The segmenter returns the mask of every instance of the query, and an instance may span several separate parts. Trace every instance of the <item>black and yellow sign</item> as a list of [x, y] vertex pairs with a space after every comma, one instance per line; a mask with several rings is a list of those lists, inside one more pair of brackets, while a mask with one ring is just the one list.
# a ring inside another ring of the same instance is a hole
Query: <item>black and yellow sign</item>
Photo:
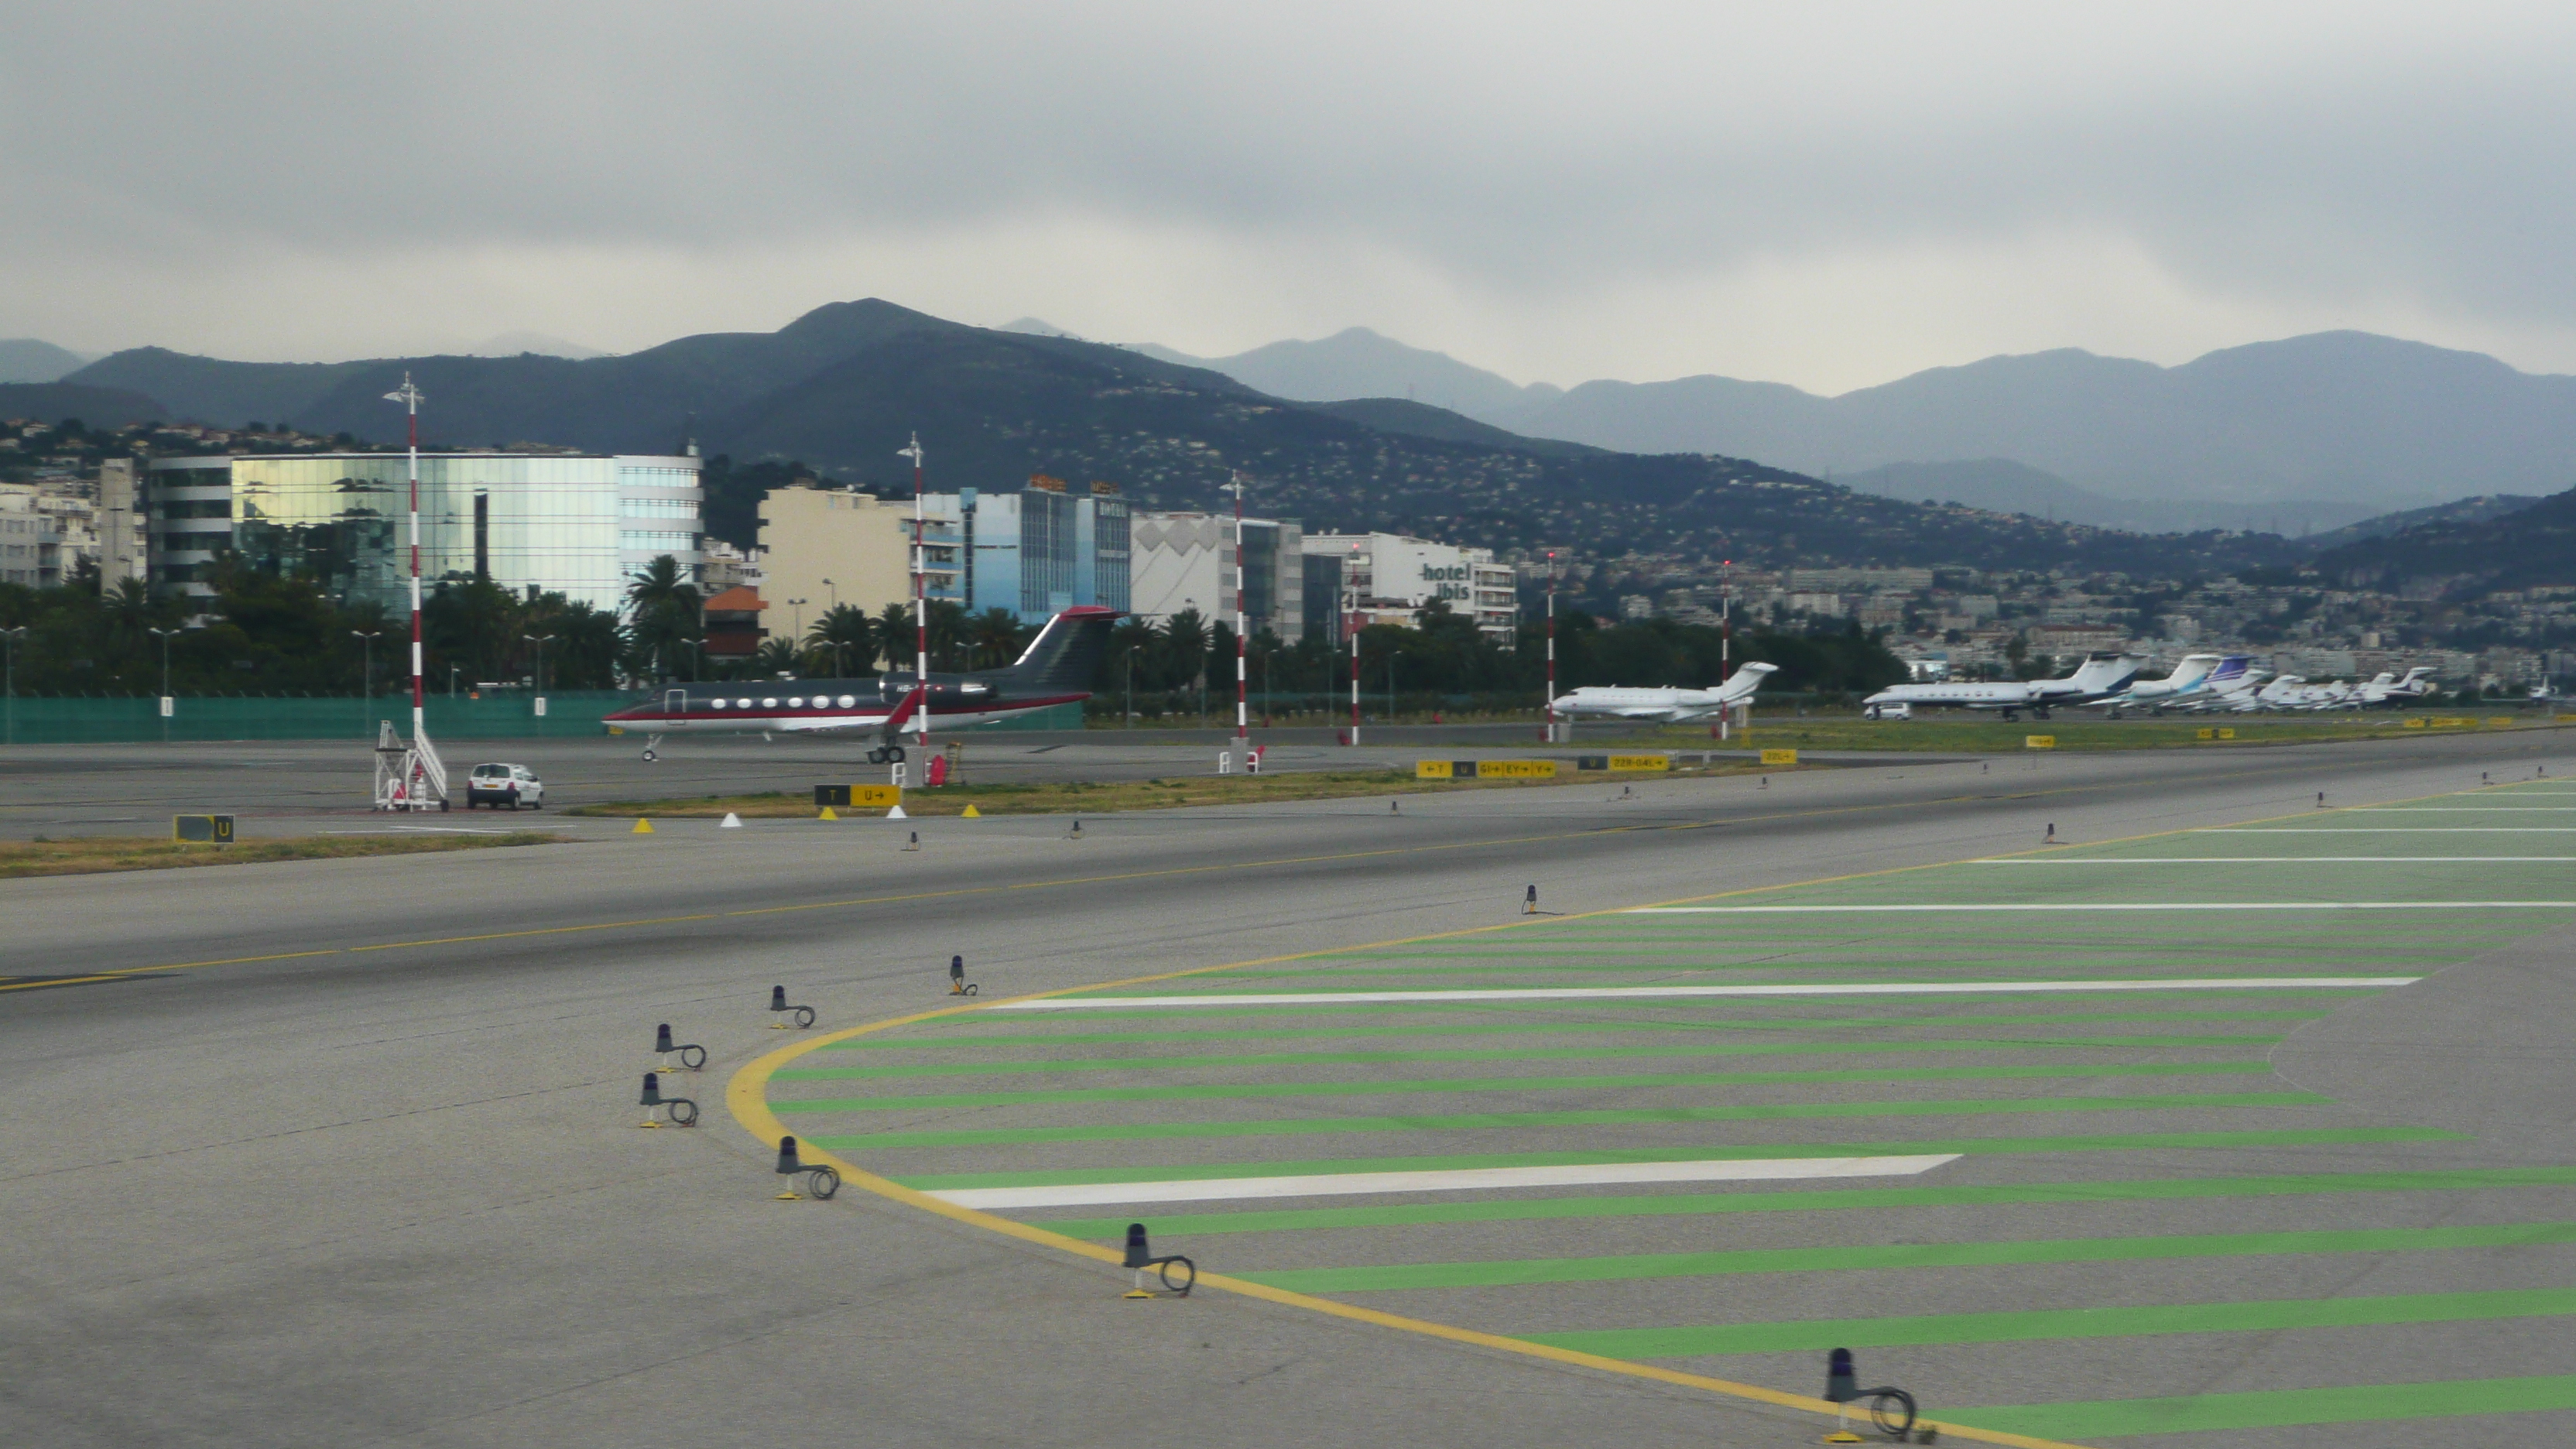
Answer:
[[1557, 763], [1551, 760], [1503, 760], [1473, 761], [1417, 760], [1416, 779], [1431, 780], [1501, 779], [1553, 779], [1557, 773]]
[[1615, 771], [1666, 771], [1670, 769], [1670, 756], [1662, 754], [1614, 754], [1609, 757], [1608, 769]]
[[817, 785], [814, 789], [814, 804], [818, 809], [827, 807], [850, 808], [855, 806], [876, 807], [890, 807], [900, 803], [902, 791], [890, 785]]
[[1797, 749], [1767, 748], [1760, 751], [1760, 763], [1765, 766], [1794, 766], [1799, 762]]
[[226, 846], [234, 841], [234, 817], [228, 814], [215, 815], [174, 815], [173, 820], [173, 841], [181, 843], [211, 843]]
[[2042, 750], [2053, 749], [2056, 742], [2053, 735], [2025, 735], [2025, 747], [2034, 750]]

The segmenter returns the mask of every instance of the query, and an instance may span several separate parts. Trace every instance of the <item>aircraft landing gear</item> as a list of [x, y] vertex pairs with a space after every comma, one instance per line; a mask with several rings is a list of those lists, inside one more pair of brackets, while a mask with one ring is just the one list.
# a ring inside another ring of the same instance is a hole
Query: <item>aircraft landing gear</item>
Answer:
[[657, 748], [664, 736], [660, 734], [648, 734], [648, 739], [642, 754], [642, 759], [646, 762], [654, 762], [657, 758]]
[[867, 762], [872, 764], [902, 763], [906, 757], [904, 747], [898, 745], [873, 748], [867, 754]]
[[2051, 717], [2049, 709], [2045, 707], [2035, 707], [2032, 712], [2034, 719], [2047, 722]]
[[2006, 709], [2001, 712], [2001, 720], [2008, 724], [2018, 722], [2018, 711], [2013, 709]]

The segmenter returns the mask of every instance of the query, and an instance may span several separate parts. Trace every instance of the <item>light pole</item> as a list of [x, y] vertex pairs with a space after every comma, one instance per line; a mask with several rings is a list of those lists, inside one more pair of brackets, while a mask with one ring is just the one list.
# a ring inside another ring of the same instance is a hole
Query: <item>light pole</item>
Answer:
[[362, 736], [366, 733], [367, 717], [372, 711], [372, 643], [383, 631], [363, 631], [351, 630], [351, 635], [362, 640]]
[[921, 692], [921, 701], [916, 718], [917, 744], [927, 763], [931, 740], [931, 699], [929, 690], [926, 617], [926, 519], [923, 489], [926, 456], [916, 432], [912, 434], [907, 448], [896, 452], [898, 456], [907, 457], [914, 463], [915, 500], [913, 563], [917, 636], [916, 686]]
[[179, 631], [147, 627], [146, 632], [159, 638], [161, 653], [161, 686], [158, 702], [162, 720], [162, 737], [164, 742], [168, 742], [170, 712], [172, 708], [169, 690], [169, 638]]
[[555, 640], [558, 636], [550, 634], [545, 636], [523, 635], [523, 639], [534, 644], [537, 652], [536, 667], [536, 690], [539, 695], [544, 695], [546, 687], [543, 650], [546, 644]]
[[458, 685], [461, 672], [461, 665], [451, 663], [450, 667], [451, 681], [450, 696], [452, 701], [458, 694]]
[[808, 601], [803, 598], [794, 598], [784, 601], [791, 607], [792, 617], [791, 639], [801, 641], [803, 637], [801, 622], [801, 607]]
[[821, 580], [830, 592], [830, 607], [834, 610], [838, 609], [837, 592], [837, 586], [834, 580], [827, 577]]
[[28, 632], [28, 626], [20, 626], [12, 629], [0, 629], [0, 676], [5, 676], [5, 683], [0, 683], [0, 689], [5, 689], [5, 694], [0, 694], [0, 699], [5, 699], [5, 729], [0, 729], [0, 739], [14, 744], [14, 650]]

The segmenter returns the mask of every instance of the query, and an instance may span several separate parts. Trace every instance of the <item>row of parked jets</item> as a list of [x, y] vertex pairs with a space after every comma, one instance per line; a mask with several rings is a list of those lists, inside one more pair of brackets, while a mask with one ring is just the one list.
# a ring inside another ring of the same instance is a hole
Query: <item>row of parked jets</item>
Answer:
[[2323, 711], [2399, 705], [2423, 698], [2432, 690], [2432, 667], [2413, 667], [2402, 676], [2385, 671], [2368, 681], [2335, 681], [2313, 685], [2303, 678], [2255, 667], [2247, 655], [2189, 654], [2163, 679], [2141, 680], [2136, 676], [2149, 661], [2140, 655], [2096, 653], [2065, 678], [2026, 681], [1898, 684], [1864, 699], [1864, 714], [1872, 719], [1904, 717], [1920, 705], [1999, 711], [2005, 721], [2017, 720], [2022, 712], [2046, 720], [2056, 707], [2097, 707], [2116, 719], [2126, 708], [2190, 712]]

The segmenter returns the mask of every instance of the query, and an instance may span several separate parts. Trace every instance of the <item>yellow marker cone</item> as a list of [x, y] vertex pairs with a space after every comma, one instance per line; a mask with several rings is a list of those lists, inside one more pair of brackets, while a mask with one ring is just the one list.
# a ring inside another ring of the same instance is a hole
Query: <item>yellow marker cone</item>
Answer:
[[832, 806], [826, 805], [821, 809], [817, 819], [825, 821], [836, 821], [840, 818]]
[[636, 834], [649, 834], [654, 833], [654, 828], [648, 819], [638, 818], [631, 833]]
[[981, 818], [981, 814], [975, 805], [970, 802], [963, 811], [961, 818]]

